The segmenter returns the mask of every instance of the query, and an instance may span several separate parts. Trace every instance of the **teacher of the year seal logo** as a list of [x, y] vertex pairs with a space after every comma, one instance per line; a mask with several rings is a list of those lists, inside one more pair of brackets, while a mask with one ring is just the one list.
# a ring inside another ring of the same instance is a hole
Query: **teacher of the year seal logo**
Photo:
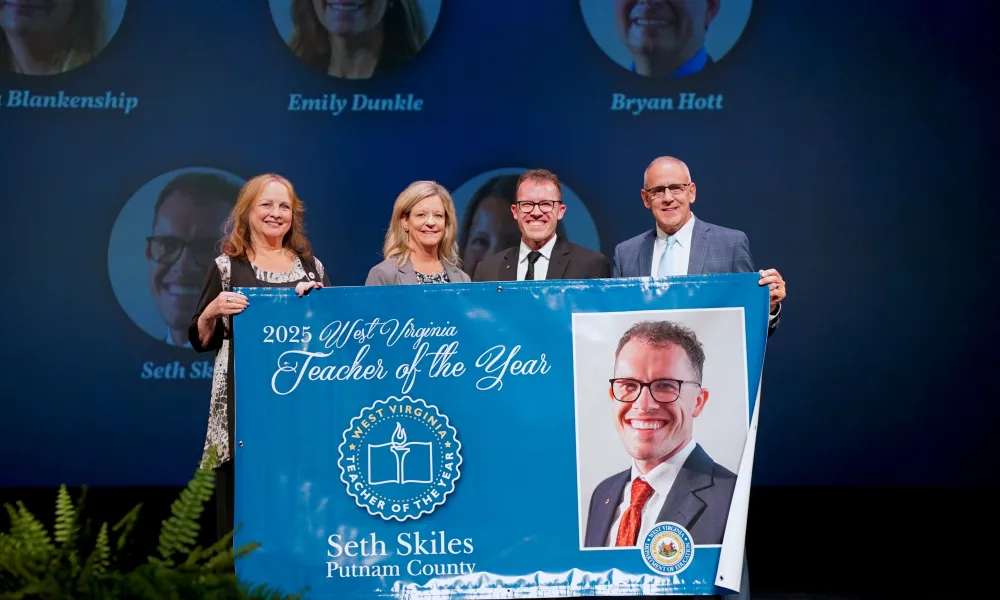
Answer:
[[437, 407], [419, 399], [404, 396], [378, 400], [351, 420], [339, 449], [338, 465], [348, 494], [371, 515], [387, 520], [405, 521], [429, 514], [445, 502], [460, 476], [461, 446], [455, 429]]

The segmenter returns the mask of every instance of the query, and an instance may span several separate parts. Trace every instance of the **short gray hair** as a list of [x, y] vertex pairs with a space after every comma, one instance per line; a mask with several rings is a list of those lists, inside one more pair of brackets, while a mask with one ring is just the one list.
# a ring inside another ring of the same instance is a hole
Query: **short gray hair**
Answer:
[[692, 179], [689, 167], [680, 159], [670, 156], [660, 156], [651, 161], [644, 173], [644, 184], [649, 171], [651, 169], [655, 166], [662, 164], [670, 164], [678, 166], [683, 170], [688, 180], [691, 181]]

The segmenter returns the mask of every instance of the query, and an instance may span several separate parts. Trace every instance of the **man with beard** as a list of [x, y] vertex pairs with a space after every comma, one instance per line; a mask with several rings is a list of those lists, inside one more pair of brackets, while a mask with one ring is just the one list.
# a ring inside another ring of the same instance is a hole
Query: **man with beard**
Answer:
[[607, 258], [602, 254], [567, 241], [556, 234], [559, 221], [563, 218], [566, 208], [562, 201], [561, 183], [555, 174], [542, 168], [522, 172], [517, 184], [515, 201], [511, 208], [512, 215], [521, 232], [521, 243], [485, 259], [476, 266], [473, 278], [474, 282], [503, 281], [589, 279], [608, 278], [611, 274]]
[[155, 206], [151, 235], [147, 238], [146, 251], [151, 296], [166, 326], [163, 339], [169, 345], [189, 347], [188, 330], [208, 268], [218, 253], [217, 245], [222, 235], [222, 225], [228, 217], [240, 190], [238, 185], [218, 175], [201, 173], [188, 173], [179, 176], [166, 185], [159, 195]]
[[632, 70], [638, 74], [651, 77], [681, 77], [701, 72], [710, 61], [705, 48], [705, 38], [709, 27], [719, 12], [721, 0], [614, 0], [615, 20], [620, 37], [634, 60]]

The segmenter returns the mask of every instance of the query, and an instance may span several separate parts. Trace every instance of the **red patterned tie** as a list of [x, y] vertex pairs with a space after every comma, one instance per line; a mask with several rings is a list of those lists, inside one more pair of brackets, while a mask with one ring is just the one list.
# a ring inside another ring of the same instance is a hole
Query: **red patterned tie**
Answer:
[[642, 479], [636, 479], [632, 484], [629, 506], [624, 513], [618, 528], [616, 546], [635, 546], [641, 521], [643, 507], [654, 491], [649, 484]]

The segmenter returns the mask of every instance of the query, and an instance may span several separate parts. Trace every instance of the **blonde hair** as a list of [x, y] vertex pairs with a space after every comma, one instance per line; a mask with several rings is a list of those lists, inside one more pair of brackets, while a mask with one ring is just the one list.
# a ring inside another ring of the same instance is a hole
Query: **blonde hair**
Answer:
[[308, 258], [311, 254], [311, 245], [306, 237], [303, 219], [304, 204], [297, 195], [291, 182], [282, 176], [272, 173], [267, 173], [255, 177], [246, 182], [241, 190], [231, 213], [224, 226], [225, 236], [222, 241], [222, 251], [232, 258], [247, 259], [253, 245], [250, 231], [249, 216], [253, 207], [262, 195], [267, 185], [276, 180], [287, 188], [291, 199], [293, 216], [290, 229], [283, 238], [283, 246], [303, 258]]
[[395, 202], [389, 227], [386, 233], [382, 254], [385, 259], [396, 258], [399, 264], [404, 264], [410, 257], [409, 234], [403, 229], [403, 219], [408, 217], [414, 206], [425, 199], [436, 196], [440, 198], [444, 207], [445, 215], [444, 234], [438, 248], [438, 258], [443, 262], [454, 267], [459, 267], [459, 258], [457, 246], [457, 222], [456, 213], [452, 197], [444, 187], [433, 181], [415, 181], [400, 193]]
[[[68, 22], [68, 34], [69, 44], [58, 56], [61, 74], [91, 62], [109, 43], [107, 24], [109, 11], [107, 0], [77, 0]], [[0, 35], [0, 63], [14, 70], [13, 57], [6, 36]]]

